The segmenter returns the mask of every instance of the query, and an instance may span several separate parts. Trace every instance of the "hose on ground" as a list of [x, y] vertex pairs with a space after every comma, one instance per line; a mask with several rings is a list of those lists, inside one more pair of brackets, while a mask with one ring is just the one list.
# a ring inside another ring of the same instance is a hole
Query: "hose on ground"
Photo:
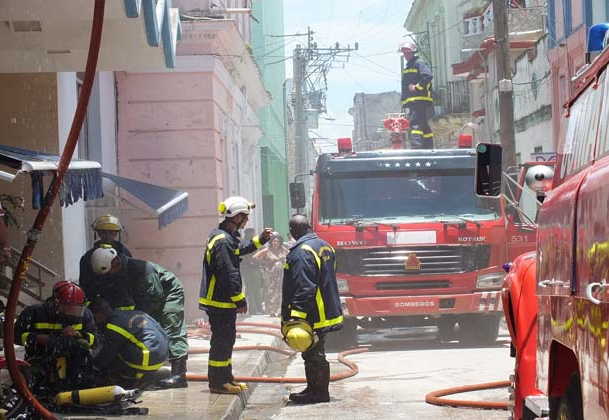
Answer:
[[471, 408], [508, 410], [508, 402], [490, 401], [460, 400], [440, 398], [444, 396], [468, 392], [492, 389], [508, 387], [511, 383], [508, 381], [496, 381], [498, 382], [493, 382], [453, 387], [439, 390], [428, 393], [425, 397], [425, 401], [430, 404], [441, 406], [462, 407]]
[[[362, 353], [368, 351], [366, 348], [357, 348], [338, 353], [338, 361], [349, 369], [349, 370], [335, 374], [330, 377], [330, 381], [336, 381], [345, 379], [356, 375], [359, 371], [357, 364], [347, 359], [345, 356]], [[305, 383], [308, 381], [303, 377], [267, 377], [239, 376], [234, 379], [239, 382], [262, 383]], [[278, 347], [265, 345], [252, 345], [248, 346], [235, 346], [232, 351], [241, 351], [262, 350], [271, 351], [289, 356], [294, 356], [296, 352]], [[272, 335], [281, 338], [281, 334], [274, 331], [265, 330], [257, 328], [237, 328], [237, 332]], [[238, 322], [237, 326], [259, 327], [264, 328], [280, 329], [279, 325], [271, 323], [247, 322]], [[188, 381], [204, 382], [208, 381], [208, 376], [203, 374], [187, 373], [186, 377]], [[201, 333], [209, 333], [209, 329], [206, 323], [198, 323], [198, 328], [190, 331], [189, 335], [197, 335]], [[204, 354], [209, 353], [209, 348], [194, 347], [189, 349], [188, 354]]]
[[17, 390], [24, 400], [41, 416], [47, 420], [56, 418], [33, 394], [29, 388], [27, 382], [21, 373], [17, 364], [14, 346], [14, 324], [18, 297], [21, 290], [21, 285], [25, 280], [32, 254], [57, 196], [77, 144], [86, 113], [95, 75], [101, 42], [104, 17], [105, 0], [95, 0], [89, 46], [84, 78], [72, 124], [65, 146], [58, 163], [58, 167], [50, 186], [45, 195], [42, 207], [37, 214], [24, 246], [15, 272], [6, 304], [4, 328], [4, 353], [11, 378]]

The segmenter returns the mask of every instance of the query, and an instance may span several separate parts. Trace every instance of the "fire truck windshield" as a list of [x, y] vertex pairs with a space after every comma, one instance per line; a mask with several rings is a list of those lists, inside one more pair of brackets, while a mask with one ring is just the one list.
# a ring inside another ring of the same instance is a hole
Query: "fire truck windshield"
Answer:
[[469, 220], [491, 220], [498, 217], [496, 209], [481, 203], [476, 197], [473, 190], [473, 169], [454, 169], [438, 171], [404, 171], [389, 173], [381, 173], [377, 172], [340, 174], [322, 177], [320, 196], [320, 223], [347, 223], [355, 218], [361, 220], [403, 219], [407, 221], [422, 219], [429, 221], [431, 217], [445, 218], [451, 216], [467, 215]]

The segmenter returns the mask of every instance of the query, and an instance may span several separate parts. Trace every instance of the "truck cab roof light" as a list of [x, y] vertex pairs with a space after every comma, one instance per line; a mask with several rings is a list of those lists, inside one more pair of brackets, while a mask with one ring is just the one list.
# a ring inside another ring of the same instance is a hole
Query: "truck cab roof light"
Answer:
[[353, 150], [351, 138], [338, 138], [337, 141], [338, 152], [341, 154], [346, 153], [352, 153]]
[[461, 133], [458, 138], [458, 147], [461, 148], [471, 148], [473, 144], [473, 137], [471, 134]]

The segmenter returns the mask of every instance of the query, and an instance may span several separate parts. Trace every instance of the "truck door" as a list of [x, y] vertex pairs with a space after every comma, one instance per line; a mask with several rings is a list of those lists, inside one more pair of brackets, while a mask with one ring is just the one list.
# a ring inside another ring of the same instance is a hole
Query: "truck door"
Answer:
[[513, 261], [517, 256], [535, 249], [536, 241], [536, 227], [535, 223], [537, 219], [538, 208], [536, 195], [528, 186], [524, 185], [522, 190], [518, 196], [513, 198], [518, 200], [519, 211], [507, 204], [507, 221], [506, 238], [508, 250], [508, 260]]

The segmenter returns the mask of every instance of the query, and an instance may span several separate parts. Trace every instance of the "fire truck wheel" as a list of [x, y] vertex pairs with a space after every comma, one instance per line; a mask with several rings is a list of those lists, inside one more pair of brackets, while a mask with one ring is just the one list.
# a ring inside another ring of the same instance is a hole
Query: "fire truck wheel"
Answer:
[[456, 320], [452, 317], [444, 317], [439, 319], [437, 326], [438, 328], [438, 339], [442, 342], [448, 342], [457, 339], [457, 335], [455, 327], [456, 325]]
[[349, 318], [345, 318], [343, 322], [341, 330], [331, 332], [327, 334], [326, 345], [327, 350], [332, 351], [342, 351], [356, 347], [358, 346], [357, 333], [357, 323], [355, 319]]
[[491, 345], [495, 343], [498, 337], [499, 330], [500, 316], [496, 315], [472, 315], [461, 318], [459, 322], [459, 327], [460, 343], [468, 345]]
[[551, 407], [550, 418], [552, 420], [584, 420], [583, 414], [582, 399], [580, 389], [580, 380], [579, 375], [573, 373], [568, 387], [564, 395], [561, 396], [556, 407]]

